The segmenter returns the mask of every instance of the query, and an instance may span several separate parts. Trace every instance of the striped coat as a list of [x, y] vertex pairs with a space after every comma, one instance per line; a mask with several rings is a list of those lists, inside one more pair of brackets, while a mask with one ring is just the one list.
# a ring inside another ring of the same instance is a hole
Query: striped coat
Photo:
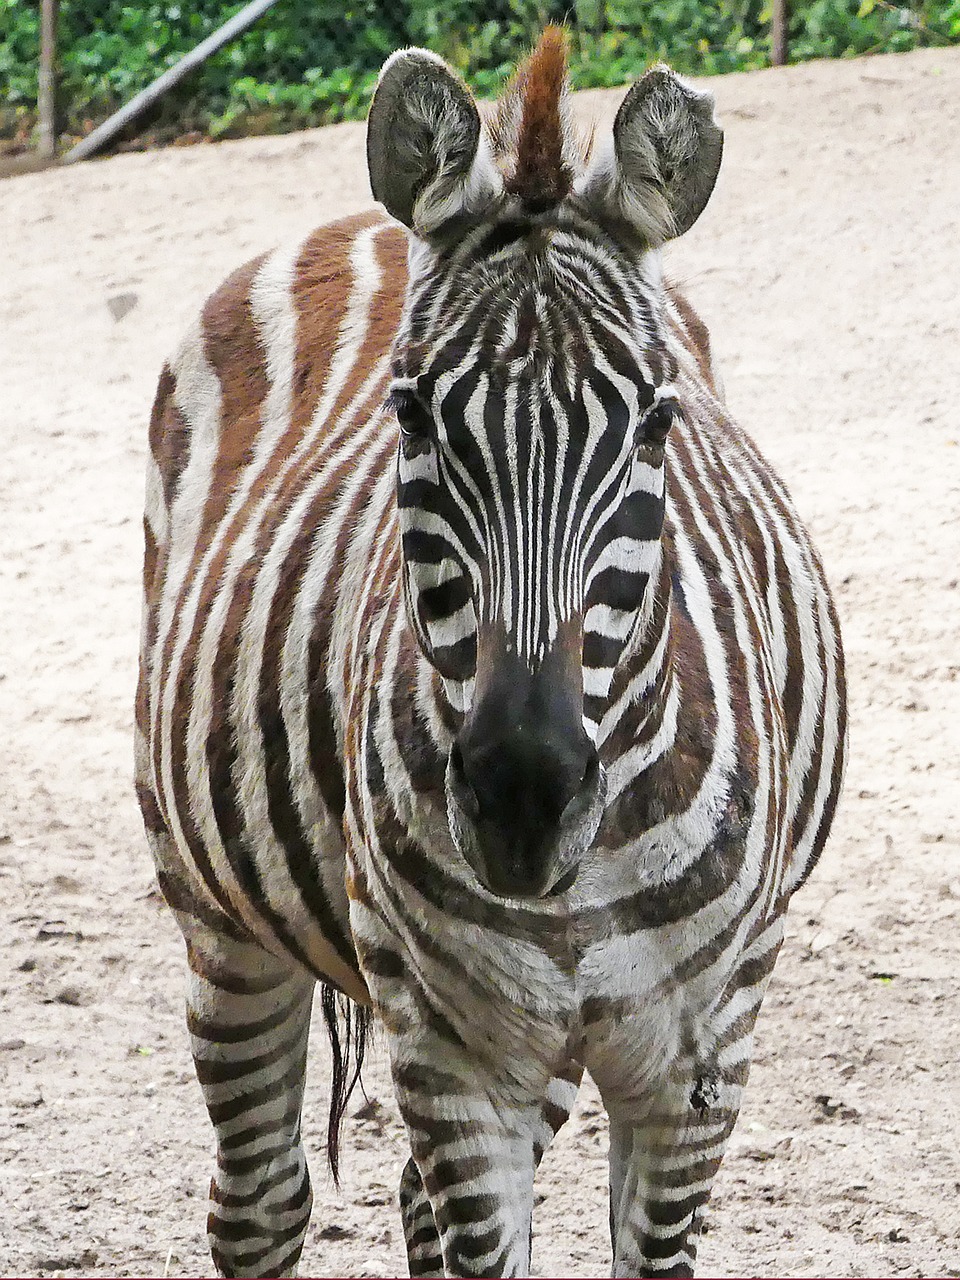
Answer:
[[214, 294], [161, 378], [151, 423], [146, 520], [145, 601], [137, 711], [137, 789], [163, 890], [185, 933], [191, 970], [189, 1021], [197, 1067], [219, 1140], [209, 1226], [215, 1262], [224, 1274], [285, 1274], [297, 1263], [311, 1203], [298, 1124], [310, 999], [315, 981], [374, 1011], [387, 1032], [397, 1093], [412, 1145], [400, 1193], [412, 1274], [522, 1274], [528, 1262], [533, 1169], [589, 1069], [611, 1116], [611, 1207], [615, 1274], [690, 1274], [697, 1216], [733, 1125], [748, 1070], [753, 1024], [782, 936], [782, 910], [821, 852], [837, 799], [843, 762], [844, 688], [838, 625], [819, 562], [780, 482], [727, 413], [717, 392], [705, 329], [683, 297], [667, 284], [657, 289], [658, 358], [680, 407], [665, 443], [663, 523], [645, 623], [648, 642], [629, 647], [603, 684], [603, 643], [581, 639], [583, 714], [605, 778], [602, 816], [571, 882], [549, 892], [510, 896], [487, 889], [451, 834], [448, 768], [470, 707], [457, 705], [412, 622], [397, 496], [398, 421], [389, 397], [407, 293], [408, 235], [393, 222], [371, 213], [330, 225], [241, 269]]

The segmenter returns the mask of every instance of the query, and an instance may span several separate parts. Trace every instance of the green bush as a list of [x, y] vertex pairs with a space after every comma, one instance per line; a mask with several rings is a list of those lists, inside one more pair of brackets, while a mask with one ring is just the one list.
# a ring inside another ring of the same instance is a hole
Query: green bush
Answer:
[[[381, 62], [394, 49], [407, 44], [425, 45], [448, 59], [481, 94], [494, 94], [546, 21], [565, 21], [572, 37], [571, 77], [576, 88], [615, 85], [631, 80], [656, 58], [688, 73], [714, 73], [765, 66], [770, 60], [770, 0], [483, 0], [346, 0], [279, 0], [273, 9], [190, 77], [140, 126], [160, 136], [200, 129], [217, 137], [232, 133], [279, 130], [364, 116]], [[130, 5], [116, 0], [60, 0], [59, 93], [64, 133], [77, 137], [111, 113], [244, 6], [239, 0]], [[797, 0], [790, 14], [790, 58], [795, 61], [960, 41], [960, 0]], [[39, 36], [38, 3], [0, 0], [0, 135], [26, 134], [34, 124]]]

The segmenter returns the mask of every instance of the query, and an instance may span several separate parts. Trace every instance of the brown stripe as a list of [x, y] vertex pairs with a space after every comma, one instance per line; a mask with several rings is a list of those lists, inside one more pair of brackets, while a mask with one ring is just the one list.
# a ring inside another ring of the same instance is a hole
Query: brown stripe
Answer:
[[151, 413], [148, 435], [148, 442], [151, 453], [158, 467], [162, 483], [164, 503], [169, 511], [175, 495], [180, 476], [188, 458], [190, 429], [174, 402], [175, 377], [168, 363], [162, 369]]
[[[343, 769], [340, 759], [334, 709], [327, 680], [330, 657], [330, 645], [338, 598], [334, 592], [327, 592], [319, 599], [309, 643], [307, 667], [309, 750], [311, 769], [324, 800], [333, 815], [342, 817], [345, 804]], [[390, 441], [381, 451], [378, 461], [364, 481], [340, 522], [335, 541], [329, 578], [338, 583], [357, 518], [365, 509], [384, 467], [394, 455], [395, 446]], [[355, 468], [355, 459], [351, 456], [342, 464], [329, 487], [334, 493]]]
[[[317, 321], [328, 314], [330, 285], [345, 276], [351, 242], [360, 231], [381, 221], [379, 215], [367, 213], [312, 237], [300, 258], [292, 300], [298, 316], [293, 420], [306, 430], [323, 390], [336, 337]], [[313, 772], [325, 804], [334, 816], [343, 816], [344, 792], [334, 715], [325, 673], [329, 658], [329, 644], [336, 601], [333, 593], [325, 593], [318, 605], [317, 619], [309, 641], [308, 664], [310, 758]], [[371, 302], [365, 341], [327, 419], [331, 433], [340, 412], [357, 394], [376, 363], [390, 350], [400, 320], [406, 271], [405, 238], [399, 228], [387, 227], [376, 238], [375, 255], [384, 277]], [[342, 520], [331, 561], [331, 579], [338, 580], [356, 517], [393, 451], [392, 445], [374, 468], [364, 490]], [[351, 455], [342, 462], [307, 515], [304, 526], [316, 528], [357, 465]], [[331, 434], [324, 445], [328, 457], [378, 408], [386, 393], [386, 379], [371, 390], [366, 402], [357, 407], [353, 419], [341, 425], [335, 436]], [[307, 457], [302, 468], [290, 476], [279, 502], [287, 507], [314, 473], [318, 461]]]
[[137, 782], [135, 789], [144, 825], [147, 831], [156, 834], [168, 834], [167, 828], [154, 791], [148, 786], [141, 782]]
[[144, 592], [142, 630], [135, 708], [135, 724], [140, 733], [147, 737], [150, 730], [149, 695], [150, 684], [149, 675], [149, 659], [155, 643], [158, 620], [158, 600], [153, 586], [158, 556], [157, 547], [149, 521], [145, 518], [143, 522], [144, 538], [144, 567], [143, 572]]
[[713, 376], [713, 366], [710, 335], [706, 325], [677, 287], [671, 283], [667, 283], [666, 287], [669, 298], [679, 314], [682, 326], [673, 325], [673, 332], [696, 360], [701, 376], [715, 396], [718, 391]]
[[[795, 751], [802, 707], [805, 676], [800, 638], [800, 618], [797, 601], [783, 551], [783, 542], [772, 525], [769, 531], [774, 546], [776, 587], [783, 620], [787, 653], [787, 669], [781, 699], [790, 755]], [[771, 472], [750, 437], [741, 432], [741, 439], [750, 461], [748, 480], [761, 489], [766, 501], [775, 512], [784, 529], [786, 538], [796, 545], [801, 554], [808, 552], [813, 556], [806, 531], [791, 508], [785, 503], [777, 491]], [[818, 564], [812, 566], [815, 578], [823, 578]], [[820, 653], [813, 660], [820, 666]], [[809, 606], [815, 611], [815, 601]], [[814, 626], [819, 629], [814, 616]]]
[[[331, 283], [345, 278], [349, 270], [349, 251], [359, 232], [383, 220], [378, 214], [364, 214], [317, 233], [307, 242], [298, 264], [291, 298], [298, 317], [294, 406], [294, 420], [306, 426], [321, 395], [336, 342], [336, 328], [329, 326]], [[401, 317], [406, 281], [406, 237], [398, 227], [386, 223], [375, 241], [375, 256], [383, 277], [369, 309], [365, 336], [350, 373], [328, 414], [328, 422], [333, 425], [358, 391], [376, 363], [391, 349]], [[344, 283], [343, 298], [348, 298], [350, 283]]]
[[[239, 924], [196, 895], [195, 889], [168, 868], [157, 868], [158, 885], [167, 904], [178, 915], [187, 915], [205, 925], [216, 934], [242, 942], [252, 941], [248, 932]], [[188, 960], [190, 953], [190, 948], [188, 943]]]
[[[724, 457], [705, 433], [696, 436], [701, 449], [701, 465], [706, 474], [706, 482], [699, 481], [684, 449], [684, 468], [700, 501], [700, 511], [707, 517], [726, 555], [748, 631], [747, 650], [740, 650], [736, 634], [733, 604], [716, 612], [718, 626], [729, 633], [730, 649], [740, 653], [734, 701], [735, 717], [741, 733], [751, 737], [751, 757], [755, 757], [758, 745], [749, 696], [748, 667], [752, 667], [760, 705], [761, 727], [769, 751], [774, 751], [776, 742], [773, 715], [776, 694], [773, 684], [772, 651], [766, 622], [765, 589], [767, 575], [766, 556], [762, 534], [753, 513], [739, 502], [736, 484]], [[692, 513], [686, 527], [692, 529]], [[708, 553], [701, 548], [701, 557]]]
[[824, 652], [824, 641], [816, 611], [813, 617], [816, 636], [815, 661], [821, 669], [821, 678], [815, 689], [816, 706], [813, 723], [814, 737], [810, 761], [804, 775], [793, 823], [794, 832], [793, 843], [798, 843], [809, 820], [823, 764], [822, 756], [825, 731], [824, 714], [827, 691]]
[[[263, 260], [259, 258], [237, 272], [213, 295], [204, 308], [204, 350], [222, 385], [221, 439], [193, 562], [183, 584], [176, 611], [180, 612], [216, 526], [224, 520], [229, 500], [246, 467], [250, 465], [255, 439], [261, 428], [262, 404], [269, 390], [263, 352], [251, 310], [250, 288]], [[177, 684], [177, 694], [171, 728], [175, 801], [190, 852], [205, 882], [226, 910], [232, 910], [214, 872], [192, 816], [186, 788], [186, 736], [194, 695], [195, 661], [203, 629], [231, 549], [260, 495], [294, 447], [304, 424], [294, 417], [265, 467], [258, 486], [251, 492], [226, 529], [222, 544], [207, 571]], [[329, 266], [337, 277], [347, 276], [349, 242], [340, 229], [315, 233], [301, 257], [307, 256], [311, 244], [325, 239], [333, 243]], [[343, 307], [332, 306], [328, 304], [314, 319], [330, 349], [334, 347]], [[213, 753], [221, 770], [230, 763], [223, 758], [223, 723], [212, 731]], [[176, 637], [173, 628], [164, 651], [164, 684], [173, 677], [168, 668]], [[218, 655], [222, 673], [230, 662]], [[325, 362], [322, 372], [324, 380], [330, 365]], [[158, 732], [156, 749], [159, 756], [160, 744]]]
[[[429, 796], [442, 810], [446, 804], [445, 779], [447, 755], [438, 750], [429, 725], [422, 715], [417, 696], [417, 671], [421, 653], [413, 631], [408, 627], [404, 628], [399, 647], [398, 660], [398, 676], [393, 683], [393, 695], [391, 699], [391, 719], [402, 761], [413, 791], [422, 796]], [[442, 692], [439, 696], [445, 706], [450, 706]], [[434, 678], [439, 684], [439, 675]]]
[[[812, 783], [812, 775], [816, 775], [817, 781], [825, 768], [831, 768], [830, 786], [824, 809], [815, 833], [809, 857], [801, 872], [797, 887], [803, 883], [816, 864], [828, 835], [839, 796], [845, 764], [847, 721], [846, 688], [842, 646], [835, 604], [827, 591], [827, 607], [836, 653], [836, 691], [837, 705], [836, 722], [837, 742], [834, 754], [829, 761], [821, 754], [825, 725], [819, 725], [820, 750], [816, 754], [806, 782]], [[816, 790], [811, 786], [808, 800], [806, 787], [794, 824], [794, 845], [798, 844], [806, 834]]]
[[[152, 527], [148, 519], [144, 516], [143, 523], [144, 545], [143, 579], [145, 598], [151, 602], [149, 613], [150, 620], [155, 621], [156, 603], [153, 598], [154, 578], [158, 560], [158, 547], [155, 540]], [[144, 638], [145, 642], [144, 647], [148, 649], [152, 647], [155, 637], [155, 624], [153, 629], [147, 631]]]
[[805, 677], [801, 644], [799, 613], [796, 599], [792, 589], [788, 568], [783, 555], [781, 543], [777, 540], [775, 544], [775, 565], [777, 592], [782, 614], [787, 657], [784, 683], [781, 695], [781, 700], [789, 753], [792, 758], [797, 746], [799, 725], [802, 708]]
[[631, 748], [651, 740], [661, 727], [669, 685], [667, 677], [675, 662], [679, 663], [682, 705], [678, 721], [676, 746], [624, 789], [608, 809], [597, 840], [605, 848], [621, 847], [664, 819], [687, 811], [712, 761], [715, 743], [716, 711], [701, 640], [688, 615], [678, 581], [672, 596], [668, 567], [673, 559], [674, 533], [668, 521], [664, 531], [664, 573], [659, 581], [650, 642], [633, 658], [624, 664], [622, 676], [618, 673], [611, 695], [611, 700], [645, 667], [658, 641], [660, 628], [667, 623], [663, 615], [669, 607], [671, 632], [661, 674], [644, 696], [625, 709], [600, 753], [607, 768]]
[[[279, 989], [288, 982], [289, 975], [275, 967], [264, 971], [247, 968], [242, 972], [232, 970], [228, 965], [219, 963], [217, 954], [210, 954], [187, 941], [187, 956], [190, 969], [200, 979], [228, 993], [242, 995], [262, 995]], [[252, 941], [247, 934], [238, 940]]]
[[[346, 459], [315, 500], [288, 552], [271, 605], [262, 657], [258, 703], [271, 823], [285, 850], [289, 870], [313, 920], [349, 967], [355, 970], [356, 960], [348, 922], [337, 919], [314, 864], [316, 852], [307, 833], [303, 830], [293, 788], [287, 727], [281, 711], [282, 654], [296, 599], [315, 544], [329, 535], [322, 523], [341, 484], [356, 467], [356, 458]], [[328, 688], [320, 665], [329, 663], [329, 637], [336, 600], [336, 591], [326, 590], [320, 596], [310, 649], [308, 721], [313, 747], [316, 718], [310, 709], [319, 690], [329, 710]], [[371, 471], [348, 512], [340, 520], [330, 579], [338, 583], [346, 547], [358, 514], [368, 507], [372, 490], [392, 458], [395, 446], [389, 440], [379, 451]], [[331, 750], [315, 777], [325, 801], [342, 796], [342, 769], [337, 756], [331, 716], [327, 729]], [[262, 526], [260, 552], [265, 555], [287, 504], [281, 505]], [[319, 647], [315, 643], [318, 626], [325, 632]], [[338, 817], [342, 817], [342, 806], [330, 810]], [[303, 484], [311, 478], [304, 473]], [[369, 402], [361, 408], [371, 410]]]
[[[218, 522], [222, 519], [239, 472], [249, 459], [249, 438], [256, 434], [261, 404], [268, 390], [263, 364], [263, 356], [250, 309], [250, 285], [263, 260], [258, 259], [235, 272], [208, 301], [203, 312], [203, 338], [205, 354], [219, 379], [222, 399], [219, 446], [190, 568], [184, 577], [174, 616], [179, 618]], [[214, 560], [203, 587], [179, 671], [174, 672], [170, 666], [177, 639], [177, 627], [172, 625], [163, 650], [161, 688], [176, 678], [176, 694], [171, 718], [170, 741], [174, 804], [193, 864], [222, 909], [235, 920], [238, 916], [215, 873], [194, 817], [187, 781], [187, 733], [194, 700], [195, 663], [200, 639], [232, 540], [228, 535]], [[162, 739], [158, 705], [154, 747], [156, 777], [162, 777]], [[240, 417], [248, 438], [242, 437]]]

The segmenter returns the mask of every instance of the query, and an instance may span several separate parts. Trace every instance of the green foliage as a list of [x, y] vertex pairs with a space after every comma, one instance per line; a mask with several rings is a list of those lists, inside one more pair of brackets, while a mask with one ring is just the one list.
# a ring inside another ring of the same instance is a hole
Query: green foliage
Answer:
[[640, 0], [579, 0], [576, 13], [585, 15], [574, 37], [575, 58], [571, 72], [575, 87], [615, 85], [632, 78], [653, 60], [666, 61], [681, 73], [711, 74], [763, 66], [769, 61], [768, 16], [762, 14], [762, 0], [716, 0], [710, 5], [697, 0], [663, 0], [658, 5]]
[[[246, 116], [257, 117], [262, 128], [268, 115], [276, 128], [364, 115], [379, 66], [394, 49], [409, 42], [396, 0], [282, 0], [265, 17], [209, 60], [171, 95], [152, 124], [177, 121], [182, 130], [198, 128], [227, 133]], [[133, 6], [114, 0], [61, 0], [59, 38], [59, 95], [67, 133], [79, 134], [123, 104], [241, 9], [243, 0], [189, 0]], [[39, 24], [36, 1], [0, 0], [0, 127], [33, 110], [36, 101]]]
[[[483, 95], [495, 94], [545, 22], [567, 22], [572, 42], [571, 75], [575, 88], [620, 85], [638, 76], [651, 61], [663, 59], [682, 72], [707, 74], [765, 66], [770, 60], [770, 0], [483, 0], [287, 0], [281, 0], [254, 26], [211, 59], [168, 98], [146, 126], [162, 133], [200, 129], [215, 136], [254, 131], [273, 131], [364, 116], [381, 63], [392, 50], [407, 44], [425, 45], [445, 57]], [[242, 0], [187, 0], [132, 5], [116, 0], [60, 0], [60, 96], [66, 133], [78, 136], [122, 104], [243, 7]], [[960, 42], [960, 0], [797, 0], [790, 8], [790, 58], [794, 61]], [[0, 0], [0, 135], [31, 126], [36, 103], [39, 24], [37, 0]]]

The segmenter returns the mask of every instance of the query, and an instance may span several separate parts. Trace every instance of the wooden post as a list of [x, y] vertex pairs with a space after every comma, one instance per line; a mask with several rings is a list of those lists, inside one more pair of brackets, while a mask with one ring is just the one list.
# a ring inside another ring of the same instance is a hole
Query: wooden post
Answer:
[[54, 159], [56, 153], [58, 132], [56, 114], [56, 73], [57, 31], [59, 0], [41, 0], [41, 31], [38, 88], [39, 156], [46, 160]]
[[773, 0], [771, 23], [771, 32], [772, 64], [776, 66], [781, 66], [786, 64], [788, 57], [788, 0]]
[[277, 0], [250, 0], [244, 8], [182, 58], [69, 151], [64, 158], [64, 163], [73, 163], [94, 154], [114, 137], [145, 108], [153, 103], [227, 43], [245, 30], [274, 4]]

